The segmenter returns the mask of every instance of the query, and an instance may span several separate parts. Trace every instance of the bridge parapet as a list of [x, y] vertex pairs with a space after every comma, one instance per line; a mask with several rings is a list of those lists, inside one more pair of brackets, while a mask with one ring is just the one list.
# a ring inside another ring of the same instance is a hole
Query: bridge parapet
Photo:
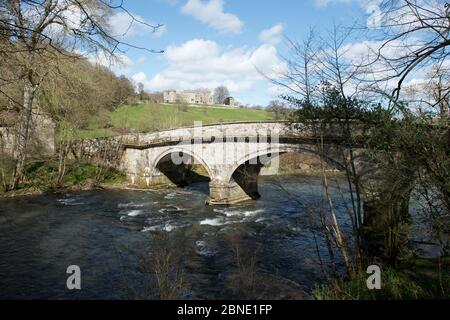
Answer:
[[[284, 121], [272, 121], [270, 122], [239, 122], [215, 124], [202, 126], [203, 125], [161, 131], [152, 133], [136, 134], [132, 134], [116, 137], [122, 141], [125, 148], [132, 148], [143, 149], [160, 146], [169, 145], [192, 141], [192, 144], [201, 142], [206, 143], [230, 140], [234, 139], [239, 140], [249, 138], [267, 137], [287, 141], [289, 140], [298, 142], [317, 141], [319, 140], [317, 136], [313, 131], [311, 126], [303, 124]], [[327, 134], [323, 137], [325, 142], [337, 142], [341, 141], [341, 130], [338, 125], [330, 125], [327, 130]], [[355, 141], [362, 137], [362, 130], [355, 128], [353, 132]]]
[[229, 137], [249, 137], [275, 135], [280, 136], [293, 136], [298, 135], [299, 130], [294, 128], [293, 124], [286, 122], [236, 122], [234, 123], [226, 123], [202, 126], [202, 125], [158, 132], [134, 135], [127, 135], [125, 140], [129, 147], [136, 146], [141, 146], [175, 142], [188, 141], [192, 139], [204, 139], [205, 141]]

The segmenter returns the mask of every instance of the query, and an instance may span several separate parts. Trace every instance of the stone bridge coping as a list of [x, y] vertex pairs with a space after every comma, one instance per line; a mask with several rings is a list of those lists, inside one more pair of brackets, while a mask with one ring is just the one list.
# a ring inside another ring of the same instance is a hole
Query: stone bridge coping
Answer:
[[122, 142], [125, 146], [130, 148], [135, 147], [142, 147], [150, 145], [155, 145], [169, 143], [171, 142], [176, 143], [202, 138], [203, 141], [210, 141], [212, 137], [220, 139], [225, 138], [229, 135], [234, 138], [243, 138], [247, 137], [251, 138], [263, 136], [267, 137], [273, 135], [277, 137], [293, 137], [298, 136], [292, 128], [293, 123], [288, 121], [243, 121], [239, 122], [231, 122], [215, 124], [202, 125], [201, 127], [191, 126], [149, 133], [141, 133], [118, 136], [112, 138]]
[[[99, 143], [103, 141], [113, 141], [123, 145], [124, 148], [141, 149], [178, 144], [184, 142], [196, 143], [201, 139], [201, 143], [226, 142], [227, 138], [234, 138], [241, 142], [259, 142], [260, 137], [266, 137], [269, 143], [274, 139], [278, 139], [279, 142], [302, 142], [311, 143], [311, 140], [317, 141], [306, 125], [287, 121], [274, 121], [237, 121], [203, 125], [198, 127], [194, 126], [190, 126], [173, 129], [169, 129], [157, 132], [130, 134], [105, 138], [93, 139]], [[323, 138], [325, 142], [334, 142], [339, 141], [339, 136], [333, 133], [328, 136]], [[300, 126], [304, 127], [304, 130], [298, 130]]]

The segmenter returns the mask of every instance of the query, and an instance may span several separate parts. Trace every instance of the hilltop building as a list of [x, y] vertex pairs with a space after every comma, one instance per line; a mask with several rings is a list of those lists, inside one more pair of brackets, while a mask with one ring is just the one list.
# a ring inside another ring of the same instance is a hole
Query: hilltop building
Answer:
[[175, 103], [177, 100], [177, 94], [175, 90], [168, 90], [163, 92], [163, 99], [165, 103]]
[[163, 93], [163, 98], [165, 103], [174, 103], [181, 102], [191, 104], [200, 104], [209, 105], [213, 104], [213, 97], [211, 91], [207, 89], [198, 89], [196, 90], [185, 90], [179, 93], [174, 90], [168, 90]]

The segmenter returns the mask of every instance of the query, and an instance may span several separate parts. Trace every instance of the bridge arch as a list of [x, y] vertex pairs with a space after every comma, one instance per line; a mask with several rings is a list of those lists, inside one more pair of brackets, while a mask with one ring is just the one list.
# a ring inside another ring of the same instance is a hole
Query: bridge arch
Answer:
[[[261, 172], [261, 169], [267, 164], [278, 158], [280, 155], [290, 153], [305, 153], [314, 155], [319, 158], [321, 157], [327, 164], [339, 170], [344, 170], [343, 165], [341, 164], [330, 156], [320, 154], [315, 146], [304, 146], [287, 145], [274, 148], [269, 148], [250, 153], [240, 159], [236, 163], [228, 173], [228, 183], [237, 185], [243, 194], [244, 192], [248, 198], [255, 200], [261, 197], [258, 191], [258, 178]], [[276, 167], [272, 173], [273, 174], [278, 174], [278, 167]]]
[[150, 167], [153, 170], [157, 169], [158, 165], [161, 161], [164, 158], [175, 153], [182, 153], [187, 155], [193, 158], [199, 164], [203, 166], [212, 180], [213, 176], [213, 173], [211, 169], [205, 161], [195, 152], [186, 148], [176, 147], [177, 148], [172, 148], [168, 150], [166, 150], [160, 153], [150, 165]]
[[[157, 154], [149, 164], [149, 169], [151, 178], [150, 181], [154, 187], [173, 185], [179, 187], [184, 187], [195, 182], [209, 182], [212, 178], [212, 172], [210, 168], [196, 152], [192, 150], [180, 147], [166, 149], [165, 151], [164, 151]], [[199, 169], [190, 165], [198, 165], [203, 168], [199, 171], [195, 169]], [[174, 154], [178, 154], [179, 158], [175, 158], [175, 162], [172, 156]]]
[[[238, 160], [231, 170], [230, 170], [228, 178], [231, 178], [234, 172], [241, 166], [251, 161], [262, 157], [266, 157], [270, 158], [270, 161], [273, 160], [283, 154], [292, 153], [305, 153], [314, 155], [318, 157], [318, 158], [322, 157], [325, 162], [330, 165], [341, 171], [346, 169], [345, 167], [331, 155], [325, 154], [324, 155], [320, 154], [315, 145], [310, 145], [298, 146], [296, 145], [287, 145], [274, 148], [273, 147], [256, 151], [248, 154]], [[249, 164], [258, 164], [252, 162]]]

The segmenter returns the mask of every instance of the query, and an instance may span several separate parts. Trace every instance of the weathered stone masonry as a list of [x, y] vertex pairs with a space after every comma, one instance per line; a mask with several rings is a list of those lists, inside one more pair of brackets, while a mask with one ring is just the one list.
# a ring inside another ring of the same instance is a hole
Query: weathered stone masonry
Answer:
[[[175, 175], [183, 176], [183, 166], [193, 163], [202, 165], [208, 173], [210, 180], [209, 187], [210, 191], [208, 203], [213, 204], [231, 204], [258, 197], [257, 178], [260, 173], [267, 174], [276, 174], [278, 167], [278, 155], [290, 152], [300, 152], [317, 153], [316, 141], [308, 130], [303, 130], [283, 122], [266, 122], [262, 123], [237, 123], [179, 129], [127, 137], [129, 142], [125, 145], [120, 167], [129, 177], [132, 184], [147, 188], [151, 188], [167, 181], [167, 173], [160, 170], [161, 163], [172, 164]], [[332, 162], [333, 150], [329, 149], [327, 152]], [[262, 172], [262, 167], [267, 163], [271, 165]]]

